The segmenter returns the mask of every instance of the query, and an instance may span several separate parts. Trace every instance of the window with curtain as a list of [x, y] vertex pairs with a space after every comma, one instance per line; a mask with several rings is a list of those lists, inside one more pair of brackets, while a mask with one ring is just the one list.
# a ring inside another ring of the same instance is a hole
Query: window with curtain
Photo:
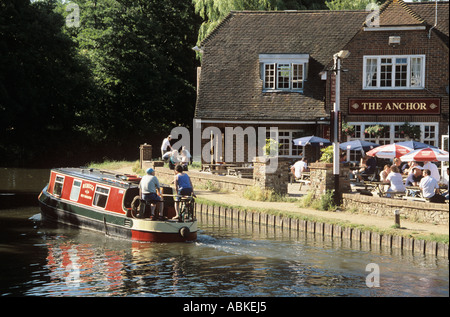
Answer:
[[424, 88], [425, 66], [425, 55], [402, 55], [400, 56], [365, 56], [363, 70], [364, 74], [363, 79], [363, 89], [420, 89]]
[[369, 87], [376, 87], [377, 85], [377, 59], [372, 58], [368, 58], [366, 62], [366, 85]]

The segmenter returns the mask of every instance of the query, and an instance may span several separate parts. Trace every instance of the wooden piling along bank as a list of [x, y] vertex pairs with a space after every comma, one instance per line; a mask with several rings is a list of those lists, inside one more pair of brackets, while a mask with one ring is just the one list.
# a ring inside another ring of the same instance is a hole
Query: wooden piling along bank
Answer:
[[441, 257], [448, 259], [448, 255], [449, 245], [448, 244], [405, 237], [397, 235], [382, 234], [368, 230], [362, 230], [358, 228], [347, 227], [335, 224], [305, 220], [253, 211], [235, 209], [233, 208], [215, 205], [209, 205], [205, 203], [196, 203], [196, 210], [197, 218], [210, 217], [208, 216], [223, 218], [232, 222], [241, 222], [255, 226], [261, 226], [273, 229], [278, 229], [292, 233], [297, 233], [302, 232], [342, 239], [344, 241], [350, 241], [359, 243], [362, 245], [370, 245], [371, 249], [378, 250], [381, 248], [387, 248], [408, 251], [414, 254], [423, 254]]

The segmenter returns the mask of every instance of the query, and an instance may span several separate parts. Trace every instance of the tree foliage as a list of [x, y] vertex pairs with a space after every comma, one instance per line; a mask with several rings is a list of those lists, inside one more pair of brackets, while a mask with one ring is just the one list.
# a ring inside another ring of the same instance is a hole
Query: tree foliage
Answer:
[[[195, 102], [195, 69], [197, 61], [191, 48], [196, 40], [199, 21], [190, 2], [175, 0], [78, 0], [70, 1], [44, 0], [31, 2], [27, 0], [3, 0], [0, 4], [0, 153], [3, 165], [14, 163], [27, 164], [53, 157], [62, 165], [65, 158], [81, 161], [107, 156], [120, 158], [137, 157], [139, 143], [150, 143], [175, 125], [187, 125], [191, 123]], [[72, 12], [66, 7], [71, 3], [79, 6], [80, 22], [78, 27], [69, 27], [64, 19]]]
[[331, 0], [333, 1], [328, 1], [326, 2], [326, 6], [331, 10], [365, 10], [370, 3], [379, 3], [384, 1], [368, 0]]
[[54, 12], [55, 2], [51, 1], [31, 3], [25, 0], [2, 0], [0, 7], [0, 153], [1, 162], [18, 161], [35, 161], [40, 153], [47, 152], [74, 136], [72, 127], [79, 124], [77, 113], [84, 111], [89, 84], [89, 72], [76, 50], [76, 46], [62, 31], [64, 21], [62, 17]]
[[[197, 61], [192, 46], [209, 32], [232, 10], [282, 10], [325, 9], [324, 0], [102, 0], [1, 0], [0, 8], [0, 165], [47, 165], [80, 164], [105, 157], [113, 159], [130, 159], [136, 157], [140, 143], [156, 144], [176, 125], [189, 126], [192, 122], [196, 96], [195, 91]], [[74, 26], [65, 20], [73, 14], [73, 6], [79, 8], [79, 24]]]
[[195, 102], [195, 55], [191, 48], [195, 38], [196, 21], [192, 7], [184, 1], [172, 0], [144, 1], [120, 0], [76, 0], [82, 13], [81, 20], [86, 22], [78, 29], [69, 30], [77, 43], [81, 53], [89, 59], [96, 86], [99, 90], [100, 97], [91, 111], [97, 119], [89, 129], [105, 142], [112, 142], [120, 146], [131, 138], [144, 140], [153, 134], [168, 129], [177, 124], [189, 124], [189, 120], [192, 116]]

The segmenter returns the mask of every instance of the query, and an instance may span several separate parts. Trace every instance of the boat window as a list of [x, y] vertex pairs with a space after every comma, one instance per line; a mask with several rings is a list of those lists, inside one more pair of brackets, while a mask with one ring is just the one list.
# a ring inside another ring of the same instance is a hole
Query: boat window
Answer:
[[109, 193], [109, 188], [108, 188], [97, 186], [96, 190], [95, 191], [93, 202], [93, 205], [96, 206], [103, 208], [105, 208]]
[[62, 176], [56, 176], [53, 191], [53, 195], [58, 196], [56, 197], [61, 197], [64, 181], [64, 177]]
[[77, 180], [75, 179], [73, 183], [70, 196], [70, 200], [77, 201], [78, 201], [79, 196], [81, 188], [81, 180]]

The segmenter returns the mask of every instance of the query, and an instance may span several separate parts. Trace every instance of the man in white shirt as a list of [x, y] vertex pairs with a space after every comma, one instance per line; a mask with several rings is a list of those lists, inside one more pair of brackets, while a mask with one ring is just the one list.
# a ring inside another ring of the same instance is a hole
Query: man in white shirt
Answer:
[[423, 172], [423, 177], [420, 182], [419, 187], [422, 192], [423, 197], [429, 199], [430, 202], [440, 203], [444, 203], [445, 202], [445, 198], [438, 193], [439, 187], [438, 181], [431, 177], [431, 173], [429, 169], [424, 169]]
[[170, 141], [172, 137], [170, 134], [168, 137], [163, 140], [161, 147], [161, 155], [164, 156], [164, 154], [170, 150], [171, 151], [173, 150], [171, 145], [170, 142]]
[[436, 180], [438, 183], [440, 179], [440, 176], [438, 168], [435, 164], [431, 162], [428, 162], [424, 164], [423, 168], [424, 170], [427, 169], [431, 172], [430, 176]]
[[140, 182], [139, 186], [141, 198], [145, 200], [151, 204], [151, 216], [154, 216], [154, 211], [157, 204], [159, 208], [158, 213], [159, 217], [163, 217], [163, 213], [164, 205], [163, 200], [161, 196], [161, 189], [159, 181], [155, 175], [155, 170], [152, 168], [148, 168], [146, 171], [146, 175], [143, 176]]
[[302, 173], [307, 171], [308, 167], [307, 166], [307, 159], [303, 158], [301, 159], [303, 160], [298, 161], [291, 167], [291, 171], [294, 175], [296, 179], [300, 178]]

